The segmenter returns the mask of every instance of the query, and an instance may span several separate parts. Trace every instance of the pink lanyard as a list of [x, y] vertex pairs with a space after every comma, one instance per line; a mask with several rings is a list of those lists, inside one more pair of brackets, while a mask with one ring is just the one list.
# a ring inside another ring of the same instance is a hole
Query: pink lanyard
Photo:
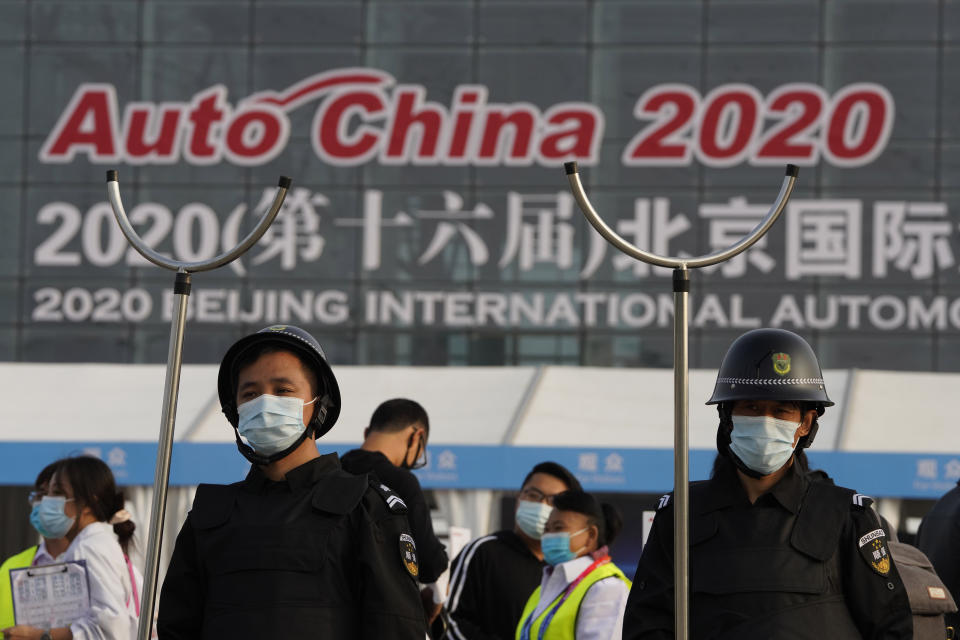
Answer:
[[[124, 556], [127, 565], [132, 587], [133, 596], [136, 614], [139, 618], [140, 612], [140, 606], [136, 582], [131, 561], [125, 553]], [[129, 604], [129, 599], [126, 603]]]
[[[592, 571], [601, 566], [610, 562], [612, 558], [608, 555], [598, 559], [586, 569], [572, 582], [568, 585], [561, 595], [547, 611], [546, 615], [540, 626], [538, 636], [538, 640], [542, 640], [547, 629], [554, 616], [573, 591]], [[531, 628], [535, 617], [532, 611], [530, 615], [526, 620], [521, 630], [521, 640], [530, 640]]]

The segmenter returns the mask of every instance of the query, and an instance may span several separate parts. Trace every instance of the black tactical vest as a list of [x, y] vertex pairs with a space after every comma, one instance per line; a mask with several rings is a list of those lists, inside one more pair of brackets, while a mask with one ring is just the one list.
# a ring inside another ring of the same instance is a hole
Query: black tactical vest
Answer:
[[[691, 514], [691, 637], [738, 640], [765, 639], [853, 640], [861, 637], [843, 600], [839, 537], [851, 502], [852, 491], [820, 483], [811, 483], [797, 515], [775, 503], [762, 506], [724, 508]], [[691, 489], [691, 503], [697, 503], [695, 484]]]

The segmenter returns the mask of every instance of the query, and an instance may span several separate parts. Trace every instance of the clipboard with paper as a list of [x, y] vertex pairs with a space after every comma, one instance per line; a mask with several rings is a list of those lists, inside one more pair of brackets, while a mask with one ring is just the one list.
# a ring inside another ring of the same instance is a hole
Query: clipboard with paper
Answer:
[[84, 560], [80, 560], [28, 568], [10, 570], [11, 589], [16, 624], [45, 628], [65, 627], [88, 613], [90, 609], [90, 595], [86, 568]]

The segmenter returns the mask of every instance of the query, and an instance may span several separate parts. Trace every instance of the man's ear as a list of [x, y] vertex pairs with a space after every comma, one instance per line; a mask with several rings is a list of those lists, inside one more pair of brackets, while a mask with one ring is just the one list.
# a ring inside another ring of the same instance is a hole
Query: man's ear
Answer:
[[817, 411], [814, 409], [804, 412], [800, 429], [800, 437], [803, 437], [809, 434], [813, 423], [817, 416]]
[[371, 430], [371, 428], [369, 426], [365, 428], [363, 432], [363, 438], [366, 439], [368, 438]]

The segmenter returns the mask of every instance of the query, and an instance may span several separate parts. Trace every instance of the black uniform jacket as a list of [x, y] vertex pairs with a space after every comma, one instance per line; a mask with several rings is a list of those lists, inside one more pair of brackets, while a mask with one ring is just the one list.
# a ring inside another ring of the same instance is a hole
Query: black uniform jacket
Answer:
[[513, 640], [517, 626], [529, 597], [540, 584], [544, 563], [535, 556], [515, 532], [506, 530], [475, 539], [462, 549], [452, 564], [447, 603], [448, 625], [446, 638], [454, 640]]
[[[917, 535], [917, 547], [927, 555], [941, 579], [950, 591], [955, 601], [960, 603], [960, 485], [946, 493], [923, 519]], [[947, 625], [960, 629], [960, 612], [945, 615]]]
[[335, 453], [314, 459], [288, 472], [283, 482], [270, 481], [255, 464], [244, 481], [230, 485], [201, 485], [177, 541], [161, 592], [157, 627], [160, 640], [250, 638], [423, 639], [426, 631], [413, 564], [408, 571], [401, 536], [409, 534], [403, 508], [367, 479], [343, 472]]
[[372, 472], [379, 480], [400, 496], [407, 506], [407, 517], [417, 548], [420, 566], [419, 581], [425, 584], [434, 583], [448, 566], [448, 558], [445, 547], [439, 540], [434, 532], [429, 510], [420, 485], [415, 475], [408, 470], [396, 467], [381, 452], [358, 449], [347, 452], [341, 457], [342, 467], [348, 472], [360, 475]]
[[[721, 464], [712, 480], [690, 484], [690, 639], [785, 640], [912, 639], [912, 620], [906, 591], [881, 537], [879, 519], [870, 507], [870, 498], [824, 482], [812, 482], [792, 466], [785, 477], [751, 505], [732, 464]], [[673, 504], [666, 496], [656, 517], [633, 582], [626, 609], [623, 639], [674, 638], [673, 568]], [[877, 569], [872, 568], [869, 560], [877, 560]]]

